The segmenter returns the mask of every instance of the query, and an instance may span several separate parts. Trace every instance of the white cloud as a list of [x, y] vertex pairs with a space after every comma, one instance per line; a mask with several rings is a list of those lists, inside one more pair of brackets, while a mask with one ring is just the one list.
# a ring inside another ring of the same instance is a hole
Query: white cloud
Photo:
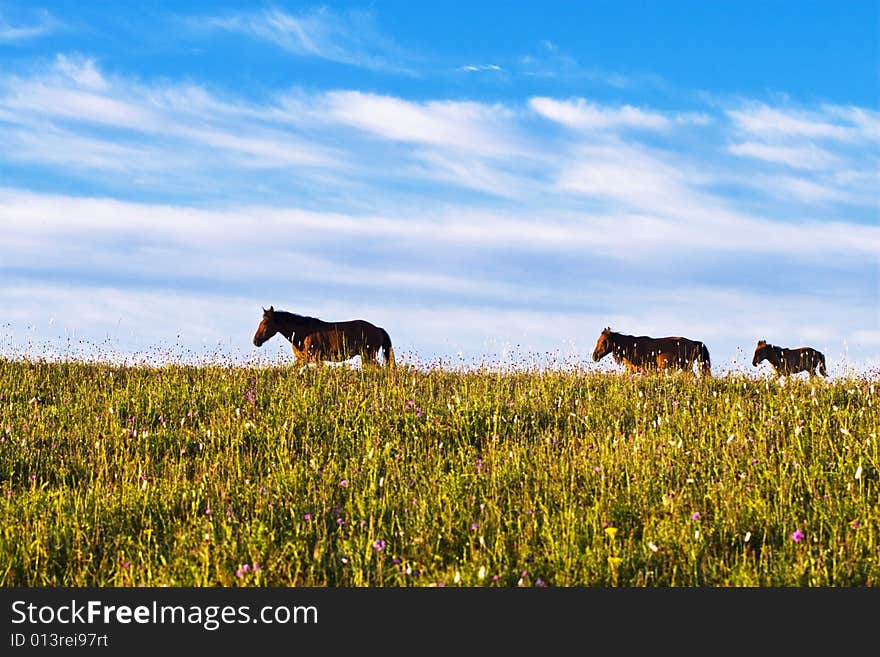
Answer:
[[[13, 157], [24, 159], [44, 159], [50, 162], [66, 162], [79, 144], [87, 144], [85, 159], [95, 165], [103, 161], [107, 151], [114, 151], [121, 156], [128, 152], [136, 159], [108, 161], [108, 168], [119, 169], [166, 168], [170, 162], [190, 162], [193, 147], [204, 151], [206, 159], [216, 160], [217, 152], [236, 158], [236, 166], [277, 167], [296, 165], [339, 168], [343, 166], [333, 149], [309, 143], [281, 125], [267, 125], [276, 109], [254, 108], [222, 102], [201, 89], [190, 85], [178, 87], [148, 87], [104, 76], [92, 60], [58, 56], [52, 69], [28, 80], [12, 76], [0, 79], [0, 110], [10, 125], [20, 124], [5, 131], [25, 149], [12, 153]], [[167, 150], [167, 154], [147, 159], [139, 154]], [[97, 134], [96, 129], [115, 130], [110, 134]]]
[[629, 105], [618, 107], [606, 107], [597, 105], [580, 98], [564, 101], [543, 97], [536, 97], [529, 100], [529, 105], [537, 114], [571, 128], [585, 130], [594, 130], [623, 127], [662, 130], [670, 127], [670, 119], [661, 113], [643, 110]]
[[409, 71], [397, 61], [402, 55], [400, 51], [388, 37], [381, 33], [371, 13], [358, 10], [336, 13], [325, 7], [294, 14], [275, 9], [213, 17], [201, 17], [191, 22], [196, 29], [211, 28], [241, 33], [269, 42], [293, 54], [321, 58], [340, 63], [371, 69], [404, 73]]
[[512, 154], [518, 149], [510, 135], [513, 113], [503, 105], [488, 105], [474, 102], [446, 101], [414, 102], [390, 96], [351, 91], [327, 92], [318, 100], [318, 113], [333, 121], [354, 127], [390, 140], [442, 146], [489, 155]]
[[488, 64], [486, 65], [465, 65], [458, 68], [457, 70], [469, 72], [488, 71], [499, 71], [503, 68], [494, 64]]
[[792, 168], [814, 170], [827, 170], [840, 166], [842, 160], [825, 149], [812, 145], [786, 146], [749, 141], [737, 143], [730, 146], [728, 150], [733, 154], [785, 165]]
[[97, 68], [93, 59], [89, 58], [69, 57], [59, 53], [56, 58], [56, 69], [71, 79], [80, 87], [100, 90], [107, 88], [107, 83], [103, 75]]
[[827, 106], [818, 111], [784, 108], [776, 108], [760, 103], [750, 103], [739, 109], [727, 110], [727, 114], [733, 121], [736, 127], [745, 133], [765, 137], [778, 137], [832, 140], [849, 142], [856, 141], [864, 137], [877, 138], [877, 114], [863, 110], [859, 112], [849, 108]]
[[0, 16], [0, 43], [16, 43], [41, 37], [54, 31], [59, 27], [59, 23], [50, 13], [43, 11], [34, 19], [26, 23], [14, 24], [7, 22]]

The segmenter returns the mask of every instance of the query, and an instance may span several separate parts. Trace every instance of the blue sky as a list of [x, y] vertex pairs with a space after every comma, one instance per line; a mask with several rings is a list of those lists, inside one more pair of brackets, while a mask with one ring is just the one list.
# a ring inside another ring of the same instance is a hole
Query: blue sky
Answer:
[[250, 342], [264, 305], [334, 320], [365, 318], [388, 329], [400, 359], [418, 362], [591, 364], [589, 355], [603, 326], [636, 335], [683, 335], [707, 342], [716, 370], [749, 370], [757, 339], [785, 346], [811, 345], [826, 352], [832, 373], [880, 368], [880, 76], [880, 2], [598, 2], [484, 3], [0, 2], [0, 349], [5, 353], [99, 352], [120, 357], [221, 354], [237, 359], [290, 357], [289, 346], [279, 337], [257, 350]]

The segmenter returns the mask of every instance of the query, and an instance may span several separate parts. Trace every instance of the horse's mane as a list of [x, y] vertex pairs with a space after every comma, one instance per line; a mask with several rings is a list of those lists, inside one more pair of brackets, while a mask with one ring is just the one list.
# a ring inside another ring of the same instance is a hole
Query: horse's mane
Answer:
[[283, 321], [294, 321], [299, 323], [306, 322], [321, 322], [324, 320], [309, 316], [305, 316], [290, 312], [281, 310], [275, 310], [274, 315]]
[[609, 333], [614, 336], [625, 338], [633, 340], [642, 340], [640, 341], [649, 340], [654, 340], [658, 339], [648, 336], [636, 336], [613, 331]]

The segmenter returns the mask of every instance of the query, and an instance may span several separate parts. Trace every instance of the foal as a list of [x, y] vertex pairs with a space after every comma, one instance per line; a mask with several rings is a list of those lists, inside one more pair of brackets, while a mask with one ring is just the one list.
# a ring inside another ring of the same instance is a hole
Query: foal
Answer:
[[769, 344], [763, 339], [757, 343], [752, 363], [756, 367], [765, 359], [770, 363], [778, 377], [787, 376], [805, 371], [809, 373], [810, 379], [820, 374], [824, 377], [828, 376], [825, 367], [825, 356], [816, 349], [809, 347], [803, 347], [791, 349]]

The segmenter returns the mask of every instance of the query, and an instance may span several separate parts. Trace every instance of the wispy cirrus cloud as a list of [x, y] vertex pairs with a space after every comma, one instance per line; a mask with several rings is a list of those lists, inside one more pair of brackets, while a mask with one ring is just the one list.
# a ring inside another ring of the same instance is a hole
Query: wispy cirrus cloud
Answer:
[[482, 64], [478, 65], [465, 65], [461, 66], [456, 69], [460, 71], [471, 72], [477, 72], [486, 71], [495, 72], [503, 70], [501, 66], [494, 64]]
[[0, 11], [0, 43], [14, 44], [46, 36], [59, 28], [61, 24], [53, 15], [46, 11], [41, 11], [15, 21], [9, 20]]
[[580, 98], [562, 101], [544, 97], [536, 97], [529, 100], [530, 107], [542, 116], [571, 128], [590, 130], [625, 127], [661, 130], [669, 127], [674, 122], [660, 112], [648, 111], [628, 105], [617, 107], [603, 107]]
[[754, 158], [760, 160], [782, 164], [795, 169], [824, 170], [835, 168], [841, 164], [841, 159], [825, 149], [815, 145], [789, 145], [771, 144], [753, 141], [737, 142], [727, 149], [735, 155]]
[[763, 103], [747, 103], [742, 108], [729, 109], [725, 112], [732, 120], [737, 128], [747, 134], [772, 138], [803, 138], [815, 140], [832, 140], [851, 142], [867, 138], [873, 140], [880, 139], [880, 113], [862, 108], [844, 107], [823, 105], [817, 109], [785, 108], [771, 107]]
[[396, 73], [413, 73], [403, 62], [404, 54], [392, 39], [381, 31], [372, 12], [361, 10], [334, 12], [324, 6], [295, 13], [291, 13], [275, 9], [269, 9], [193, 19], [191, 23], [195, 29], [214, 29], [238, 33], [269, 42], [294, 55], [318, 58], [358, 67]]
[[510, 155], [516, 150], [514, 134], [515, 130], [514, 112], [504, 105], [462, 101], [441, 101], [413, 102], [391, 96], [351, 91], [331, 91], [320, 96], [316, 110], [332, 121], [351, 126], [385, 139], [396, 141], [451, 147], [463, 152], [471, 151], [494, 155]]
[[880, 185], [880, 158], [876, 147], [880, 144], [880, 112], [871, 109], [823, 104], [815, 107], [773, 107], [757, 102], [747, 102], [725, 111], [732, 124], [731, 137], [737, 140], [728, 146], [729, 153], [762, 163], [765, 167], [763, 175], [753, 177], [749, 183], [753, 187], [764, 189], [777, 196], [793, 196], [805, 202], [830, 203], [839, 202], [866, 206], [877, 204]]

